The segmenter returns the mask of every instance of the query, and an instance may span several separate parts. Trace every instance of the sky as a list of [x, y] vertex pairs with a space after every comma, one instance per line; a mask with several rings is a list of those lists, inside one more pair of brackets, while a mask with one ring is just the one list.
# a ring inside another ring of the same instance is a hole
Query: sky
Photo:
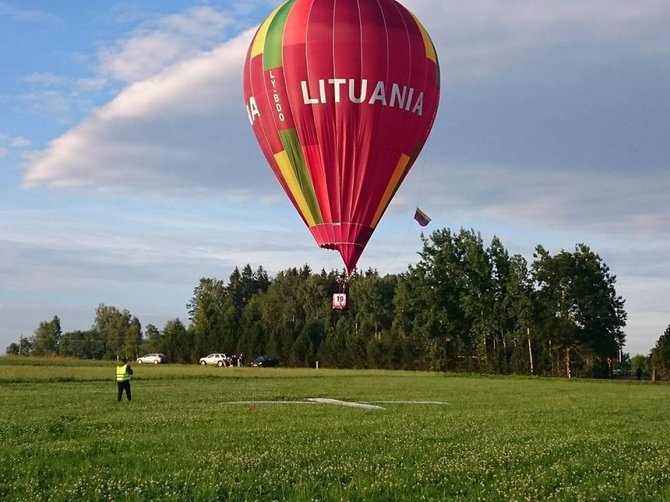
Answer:
[[[242, 65], [256, 26], [281, 2], [277, 0], [186, 1], [180, 0], [0, 1], [0, 351], [57, 314], [65, 331], [90, 329], [99, 303], [115, 306], [160, 329], [170, 319], [189, 320], [186, 307], [201, 276], [227, 280], [235, 267], [263, 267], [270, 273], [307, 264], [315, 271], [343, 268], [338, 253], [319, 249], [276, 181], [258, 147], [246, 116], [242, 94]], [[436, 46], [442, 73], [441, 103], [433, 130], [422, 154], [395, 197], [357, 265], [359, 269], [376, 268], [381, 274], [402, 272], [419, 261], [421, 231], [467, 228], [480, 232], [487, 245], [497, 235], [511, 254], [520, 253], [530, 261], [538, 243], [554, 254], [584, 242], [601, 257], [614, 276], [628, 315], [625, 352], [647, 354], [670, 323], [670, 35], [670, 1], [658, 0], [407, 0], [401, 2], [422, 20]], [[433, 219], [425, 230], [411, 219], [418, 205]]]

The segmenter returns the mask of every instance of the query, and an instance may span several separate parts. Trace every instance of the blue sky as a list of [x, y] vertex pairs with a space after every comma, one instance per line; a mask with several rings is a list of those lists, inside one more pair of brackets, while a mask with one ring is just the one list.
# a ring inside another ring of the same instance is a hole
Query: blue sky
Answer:
[[[314, 270], [342, 268], [338, 254], [318, 249], [266, 165], [247, 122], [242, 98], [241, 67], [253, 30], [280, 1], [86, 1], [0, 1], [0, 351], [21, 335], [31, 336], [39, 322], [59, 315], [64, 330], [89, 329], [98, 303], [113, 305], [161, 328], [169, 318], [187, 319], [185, 306], [201, 276], [227, 279], [235, 266], [262, 266], [271, 272], [308, 263]], [[402, 2], [422, 20], [436, 43], [443, 76], [441, 105], [433, 132], [420, 158], [394, 200], [358, 264], [394, 274], [417, 262], [421, 230], [411, 218], [418, 204], [434, 219], [429, 228], [475, 228], [487, 243], [496, 234], [510, 251], [530, 258], [537, 243], [555, 253], [583, 241], [599, 254], [617, 277], [617, 292], [627, 300], [627, 352], [646, 354], [670, 322], [670, 95], [670, 4], [665, 0], [476, 0], [409, 0]]]

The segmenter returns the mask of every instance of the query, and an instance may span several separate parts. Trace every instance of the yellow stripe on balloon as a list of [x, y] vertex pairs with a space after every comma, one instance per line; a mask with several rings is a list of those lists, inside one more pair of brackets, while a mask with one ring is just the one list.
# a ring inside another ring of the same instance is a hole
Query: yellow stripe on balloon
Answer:
[[260, 26], [256, 35], [253, 41], [250, 57], [249, 59], [253, 59], [256, 56], [263, 53], [267, 34], [270, 25], [275, 16], [279, 10], [283, 5], [283, 3], [271, 12], [271, 13]]
[[410, 13], [414, 19], [421, 33], [424, 43], [426, 53], [426, 57], [432, 61], [437, 64], [437, 55], [433, 44], [431, 39], [426, 30], [418, 19], [414, 15]]
[[281, 171], [283, 178], [299, 208], [299, 210], [307, 222], [309, 227], [315, 226], [316, 224], [314, 216], [310, 212], [308, 205], [290, 161], [286, 151], [282, 151], [273, 155]]
[[407, 166], [410, 161], [410, 157], [405, 154], [401, 154], [390, 181], [387, 187], [370, 226], [375, 228], [399, 185], [401, 178], [405, 171]]

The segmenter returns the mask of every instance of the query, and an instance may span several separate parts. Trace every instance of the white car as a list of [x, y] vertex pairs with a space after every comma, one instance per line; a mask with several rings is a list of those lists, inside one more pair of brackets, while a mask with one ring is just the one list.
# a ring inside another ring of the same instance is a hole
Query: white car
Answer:
[[228, 359], [225, 353], [213, 353], [199, 359], [199, 364], [203, 366], [208, 365], [215, 365], [220, 367], [228, 365]]
[[156, 364], [161, 364], [167, 362], [167, 358], [163, 354], [159, 353], [151, 353], [140, 357], [137, 359], [137, 363], [141, 364], [145, 363]]

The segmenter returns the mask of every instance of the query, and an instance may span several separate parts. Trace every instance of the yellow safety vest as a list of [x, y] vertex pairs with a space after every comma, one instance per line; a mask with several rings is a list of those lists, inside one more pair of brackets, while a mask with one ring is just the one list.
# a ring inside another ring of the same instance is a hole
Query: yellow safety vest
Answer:
[[129, 372], [128, 374], [127, 367], [128, 369], [128, 364], [124, 364], [124, 365], [116, 367], [116, 378], [117, 382], [120, 382], [127, 381], [131, 380], [131, 376]]

